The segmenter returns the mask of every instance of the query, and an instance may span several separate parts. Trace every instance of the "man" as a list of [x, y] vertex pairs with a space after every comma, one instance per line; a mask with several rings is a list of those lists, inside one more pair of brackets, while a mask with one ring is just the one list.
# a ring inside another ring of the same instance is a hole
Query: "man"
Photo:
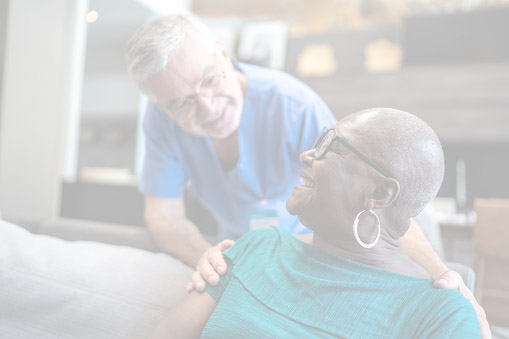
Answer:
[[219, 224], [218, 239], [237, 238], [251, 229], [274, 224], [291, 229], [293, 234], [308, 232], [285, 208], [285, 201], [299, 177], [299, 154], [311, 146], [323, 127], [331, 125], [336, 120], [321, 98], [307, 86], [285, 73], [232, 61], [226, 49], [198, 19], [191, 15], [173, 15], [154, 20], [141, 28], [129, 42], [128, 65], [130, 73], [151, 101], [147, 108], [144, 124], [147, 147], [140, 189], [145, 196], [147, 225], [162, 250], [178, 258], [188, 265], [194, 267], [201, 255], [210, 245], [191, 221], [186, 216], [182, 195], [189, 179], [192, 192], [211, 213]]
[[[251, 229], [275, 224], [287, 228], [295, 235], [309, 232], [285, 210], [285, 202], [293, 187], [299, 180], [299, 155], [311, 147], [323, 127], [333, 125], [335, 120], [324, 102], [308, 87], [289, 75], [276, 71], [241, 63], [233, 63], [227, 50], [197, 18], [189, 14], [177, 14], [156, 19], [142, 26], [129, 42], [127, 59], [129, 72], [150, 100], [145, 117], [146, 154], [140, 188], [145, 197], [145, 217], [149, 229], [160, 248], [190, 266], [199, 268], [202, 274], [217, 283], [219, 277], [214, 271], [225, 272], [225, 265], [220, 254], [231, 243], [222, 242], [213, 248], [196, 227], [186, 216], [182, 195], [189, 179], [192, 192], [211, 213], [219, 224], [218, 239], [237, 238]], [[409, 232], [410, 238], [402, 248], [416, 261], [429, 271], [433, 278], [444, 287], [461, 289], [465, 287], [458, 275], [448, 269], [433, 251], [418, 227], [414, 224]], [[463, 292], [476, 306], [482, 322], [482, 310], [468, 293]], [[194, 281], [204, 287], [200, 273], [195, 273]]]

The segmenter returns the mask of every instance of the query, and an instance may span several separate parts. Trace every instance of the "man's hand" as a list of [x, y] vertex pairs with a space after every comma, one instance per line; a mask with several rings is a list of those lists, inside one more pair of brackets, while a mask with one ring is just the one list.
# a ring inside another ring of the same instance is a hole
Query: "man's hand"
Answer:
[[206, 282], [213, 286], [217, 285], [219, 282], [220, 276], [224, 275], [227, 271], [227, 264], [223, 257], [223, 252], [234, 245], [235, 241], [226, 239], [206, 250], [199, 260], [196, 266], [196, 270], [193, 274], [192, 281], [187, 284], [186, 289], [188, 293], [192, 292], [194, 290], [198, 292], [202, 292], [205, 290]]
[[155, 197], [147, 195], [145, 197], [145, 219], [152, 238], [157, 246], [164, 252], [180, 260], [185, 264], [191, 267], [195, 267], [200, 257], [211, 245], [205, 240], [197, 227], [187, 218], [183, 198], [178, 198], [172, 199]]
[[487, 320], [485, 311], [478, 303], [472, 293], [465, 285], [461, 277], [457, 272], [452, 270], [448, 270], [440, 276], [434, 281], [434, 287], [441, 289], [454, 289], [459, 291], [472, 304], [477, 315], [481, 331], [482, 339], [489, 339], [492, 337], [490, 328]]

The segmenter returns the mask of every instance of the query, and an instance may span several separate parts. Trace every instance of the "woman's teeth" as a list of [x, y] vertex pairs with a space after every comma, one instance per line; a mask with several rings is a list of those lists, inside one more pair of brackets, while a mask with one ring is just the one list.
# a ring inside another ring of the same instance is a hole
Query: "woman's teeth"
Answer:
[[300, 177], [300, 181], [304, 186], [309, 187], [314, 187], [314, 182], [313, 182], [310, 180], [306, 178]]

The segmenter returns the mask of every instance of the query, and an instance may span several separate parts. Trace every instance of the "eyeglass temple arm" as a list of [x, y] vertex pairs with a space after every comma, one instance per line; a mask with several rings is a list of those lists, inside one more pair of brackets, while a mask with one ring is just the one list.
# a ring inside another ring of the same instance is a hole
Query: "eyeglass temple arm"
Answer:
[[343, 139], [338, 136], [336, 136], [337, 140], [350, 150], [360, 157], [360, 158], [372, 167], [385, 176], [389, 178], [390, 178], [394, 177], [386, 171], [377, 164], [371, 160], [365, 155], [361, 152], [348, 143], [347, 141]]

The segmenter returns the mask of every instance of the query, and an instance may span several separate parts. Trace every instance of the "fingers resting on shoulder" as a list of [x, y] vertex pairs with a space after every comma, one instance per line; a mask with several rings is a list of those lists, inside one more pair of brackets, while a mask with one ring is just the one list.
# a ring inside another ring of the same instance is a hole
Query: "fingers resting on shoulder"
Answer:
[[454, 289], [459, 291], [473, 306], [477, 316], [481, 330], [481, 334], [483, 339], [488, 339], [492, 338], [491, 331], [487, 319], [486, 314], [482, 306], [478, 303], [473, 294], [466, 286], [463, 281], [463, 280], [457, 271], [449, 270], [442, 274], [439, 278], [435, 280], [434, 285], [435, 288], [446, 289]]
[[207, 283], [215, 287], [219, 282], [220, 276], [224, 275], [227, 271], [227, 265], [223, 256], [223, 252], [234, 245], [234, 240], [226, 239], [213, 246], [206, 250], [198, 261], [195, 271], [192, 276], [192, 281], [185, 286], [188, 293], [193, 292], [191, 291], [204, 292]]

